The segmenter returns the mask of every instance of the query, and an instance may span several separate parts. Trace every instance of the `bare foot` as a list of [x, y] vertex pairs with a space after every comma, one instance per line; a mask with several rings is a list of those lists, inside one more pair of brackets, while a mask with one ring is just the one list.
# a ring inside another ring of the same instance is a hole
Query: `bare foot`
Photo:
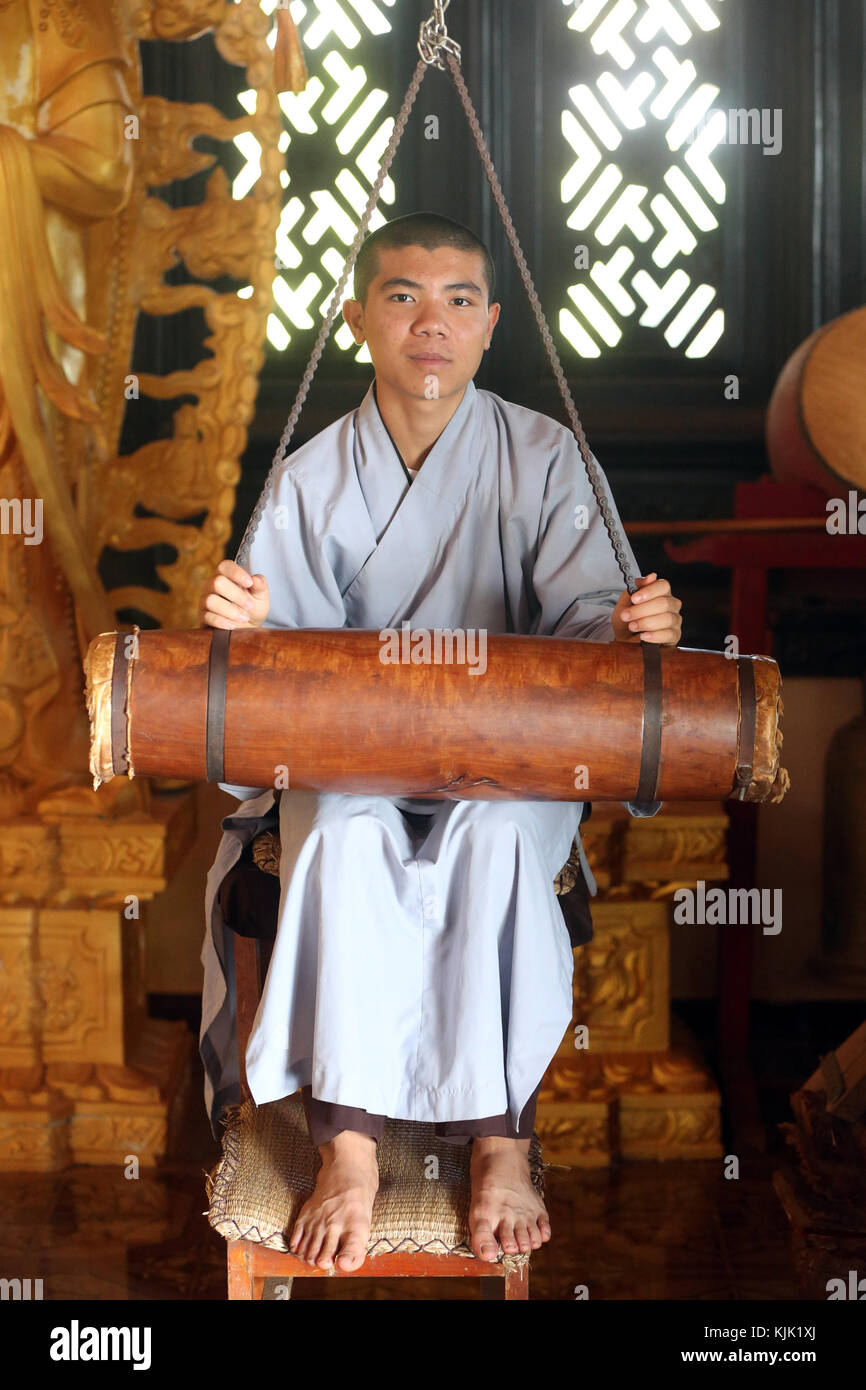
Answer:
[[470, 1168], [471, 1190], [469, 1220], [472, 1248], [477, 1257], [492, 1262], [498, 1257], [497, 1240], [506, 1254], [527, 1253], [551, 1238], [551, 1227], [547, 1211], [531, 1181], [528, 1158], [530, 1140], [494, 1138], [473, 1138]]
[[331, 1269], [337, 1264], [344, 1272], [356, 1269], [365, 1260], [371, 1227], [373, 1205], [379, 1182], [376, 1141], [372, 1136], [346, 1130], [319, 1147], [322, 1163], [313, 1193], [298, 1213], [289, 1244], [290, 1250], [300, 1258], [323, 1269]]

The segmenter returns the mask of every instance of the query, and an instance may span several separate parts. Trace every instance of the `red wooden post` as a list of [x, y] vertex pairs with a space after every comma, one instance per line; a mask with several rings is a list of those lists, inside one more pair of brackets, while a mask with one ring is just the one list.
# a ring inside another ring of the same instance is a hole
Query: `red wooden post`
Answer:
[[[730, 633], [738, 639], [741, 654], [772, 655], [772, 633], [767, 630], [768, 571], [783, 568], [862, 569], [866, 564], [866, 539], [858, 535], [831, 535], [820, 529], [813, 531], [712, 535], [681, 545], [665, 543], [665, 553], [678, 562], [709, 563], [732, 568]], [[717, 1040], [728, 1105], [738, 1145], [764, 1148], [766, 1143], [748, 1058], [748, 1025], [755, 929], [752, 925], [727, 925], [720, 928]], [[738, 519], [817, 516], [826, 518], [826, 495], [816, 488], [780, 484], [768, 476], [755, 483], [737, 485], [734, 510]], [[730, 801], [729, 856], [732, 886], [753, 887], [756, 874], [757, 805]]]
[[228, 1300], [233, 1301], [249, 1301], [255, 1296], [249, 1262], [248, 1243], [244, 1239], [227, 1240]]
[[517, 1269], [506, 1272], [504, 1276], [504, 1299], [509, 1300], [528, 1300], [529, 1294], [529, 1264], [527, 1263]]

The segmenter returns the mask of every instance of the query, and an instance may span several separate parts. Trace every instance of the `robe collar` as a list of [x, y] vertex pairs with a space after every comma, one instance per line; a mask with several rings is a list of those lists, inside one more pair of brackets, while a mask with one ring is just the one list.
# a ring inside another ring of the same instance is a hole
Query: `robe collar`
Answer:
[[[478, 466], [477, 450], [467, 449], [477, 414], [477, 389], [471, 379], [467, 385], [461, 402], [428, 454], [411, 484], [412, 491], [422, 486], [456, 505], [465, 495], [468, 482], [467, 467]], [[406, 467], [386, 426], [376, 402], [375, 377], [357, 411], [355, 427], [363, 439], [362, 464], [380, 468], [389, 458], [397, 468], [406, 486], [411, 482]]]

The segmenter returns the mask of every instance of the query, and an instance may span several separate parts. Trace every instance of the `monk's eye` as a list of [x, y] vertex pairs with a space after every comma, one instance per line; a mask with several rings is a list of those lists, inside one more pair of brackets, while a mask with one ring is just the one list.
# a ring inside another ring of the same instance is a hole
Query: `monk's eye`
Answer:
[[396, 299], [401, 298], [405, 299], [409, 299], [412, 297], [405, 292], [397, 292], [389, 297], [392, 299]]
[[472, 301], [465, 297], [455, 297], [454, 301], [455, 303], [459, 302], [468, 305], [472, 306]]

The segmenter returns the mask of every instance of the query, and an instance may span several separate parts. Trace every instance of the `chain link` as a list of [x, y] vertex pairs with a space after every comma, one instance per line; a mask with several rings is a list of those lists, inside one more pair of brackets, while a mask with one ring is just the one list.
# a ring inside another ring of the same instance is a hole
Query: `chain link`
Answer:
[[237, 563], [246, 566], [251, 545], [272, 491], [277, 469], [283, 461], [331, 329], [373, 213], [422, 81], [429, 66], [419, 58], [383, 157], [382, 162], [339, 280], [336, 285], [277, 449], [260, 498], [250, 518], [237, 554]]
[[554, 343], [467, 88], [459, 66], [460, 47], [447, 37], [443, 14], [451, 0], [434, 0], [434, 16], [421, 26], [418, 48], [421, 56], [411, 80], [341, 276], [335, 288], [259, 500], [247, 525], [236, 560], [245, 567], [250, 547], [273, 487], [275, 473], [284, 458], [362, 243], [422, 81], [429, 66], [444, 68], [446, 61], [460, 98], [489, 184], [498, 209], [583, 461], [584, 467], [629, 594], [636, 592], [638, 582], [629, 569], [624, 537], [602, 483], [600, 472], [593, 458]]
[[442, 58], [451, 53], [459, 64], [461, 57], [461, 49], [459, 44], [448, 36], [444, 15], [451, 0], [434, 0], [434, 12], [432, 17], [421, 25], [418, 45], [418, 49], [425, 62], [445, 70], [445, 63]]
[[459, 67], [449, 55], [447, 61], [461, 100], [483, 166], [541, 335], [578, 447], [585, 469], [628, 591], [633, 594], [637, 588], [636, 578], [631, 574], [625, 550], [624, 539], [612, 507], [604, 491], [599, 470], [592, 456], [548, 325], [523, 253], [469, 93]]

